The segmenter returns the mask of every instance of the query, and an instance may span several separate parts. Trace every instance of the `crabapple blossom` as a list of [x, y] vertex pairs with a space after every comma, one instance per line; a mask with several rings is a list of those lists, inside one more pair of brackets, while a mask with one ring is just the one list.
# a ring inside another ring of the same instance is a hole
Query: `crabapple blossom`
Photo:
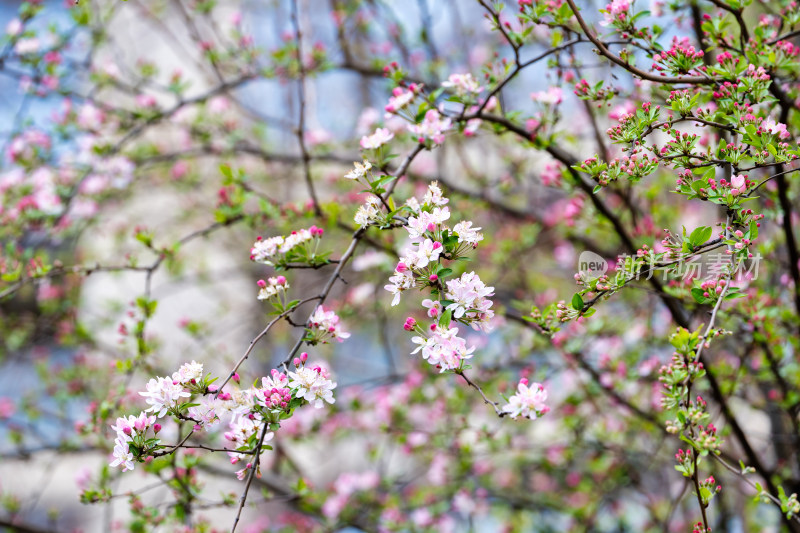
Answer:
[[410, 289], [414, 287], [414, 276], [410, 271], [405, 270], [401, 272], [397, 271], [389, 279], [390, 283], [384, 286], [385, 290], [389, 291], [393, 295], [392, 306], [396, 306], [400, 303], [401, 293], [406, 290]]
[[444, 133], [452, 127], [452, 122], [450, 118], [442, 118], [442, 116], [436, 109], [429, 109], [426, 113], [422, 121], [418, 124], [409, 125], [408, 130], [418, 137], [420, 144], [426, 141], [430, 141], [437, 145], [444, 142]]
[[603, 13], [604, 19], [600, 24], [606, 26], [612, 25], [616, 22], [625, 22], [632, 3], [628, 0], [613, 0], [608, 4], [607, 4]]
[[130, 470], [134, 470], [134, 457], [129, 448], [128, 441], [122, 440], [118, 437], [115, 441], [115, 445], [113, 451], [114, 460], [108, 465], [112, 467], [122, 466], [122, 471], [125, 472]]
[[772, 117], [767, 117], [761, 124], [761, 129], [762, 129], [770, 133], [770, 134], [777, 135], [779, 139], [788, 139], [791, 135], [788, 131], [786, 125], [775, 121]]
[[444, 251], [442, 244], [439, 242], [427, 238], [420, 243], [418, 249], [409, 251], [407, 258], [406, 263], [413, 267], [418, 269], [427, 267], [429, 263], [436, 262], [439, 256]]
[[389, 103], [385, 107], [385, 111], [388, 113], [396, 113], [408, 106], [415, 97], [417, 90], [422, 88], [412, 84], [407, 91], [400, 87], [395, 88], [392, 93], [392, 97], [389, 99]]
[[[360, 141], [360, 146], [364, 149], [376, 149], [386, 144], [394, 138], [394, 134], [385, 128], [377, 128], [372, 135], [362, 137]], [[348, 175], [344, 176], [348, 178]], [[348, 179], [354, 179], [353, 177]]]
[[280, 248], [284, 241], [284, 239], [281, 235], [261, 240], [260, 236], [251, 249], [251, 260], [269, 265], [273, 264], [274, 259], [279, 253]]
[[439, 328], [434, 323], [433, 331], [428, 337], [414, 336], [411, 341], [420, 346], [410, 353], [415, 354], [421, 351], [422, 357], [430, 364], [439, 367], [441, 372], [460, 368], [462, 361], [472, 358], [475, 346], [468, 347], [466, 341], [458, 335], [458, 328]]
[[261, 280], [258, 281], [258, 285], [260, 289], [257, 298], [260, 300], [268, 300], [276, 297], [280, 297], [290, 286], [284, 276], [279, 276], [275, 277], [270, 277], [267, 281]]
[[315, 309], [308, 322], [308, 327], [315, 342], [326, 342], [330, 338], [335, 339], [341, 342], [350, 337], [350, 333], [343, 331], [340, 323], [340, 319], [333, 310], [327, 310], [321, 305]]
[[191, 397], [190, 393], [185, 391], [182, 384], [168, 377], [158, 377], [156, 378], [151, 378], [147, 384], [145, 392], [139, 392], [140, 395], [146, 398], [146, 403], [151, 406], [145, 411], [151, 411], [155, 413], [158, 418], [165, 416], [170, 410], [176, 408], [182, 400], [180, 399]]
[[556, 105], [561, 103], [563, 99], [563, 90], [559, 87], [551, 87], [546, 91], [533, 92], [530, 97], [536, 102], [548, 105]]
[[491, 309], [492, 301], [487, 298], [494, 294], [494, 287], [487, 287], [474, 272], [464, 273], [459, 279], [447, 280], [445, 298], [452, 301], [445, 309], [453, 311], [453, 317], [457, 319], [463, 318], [472, 323], [473, 329], [486, 328], [494, 313]]
[[183, 385], [192, 384], [202, 379], [203, 375], [203, 364], [193, 360], [189, 363], [185, 363], [172, 375], [172, 379]]
[[477, 227], [472, 227], [473, 223], [470, 221], [461, 221], [454, 226], [453, 229], [454, 233], [458, 236], [458, 242], [470, 244], [474, 247], [485, 237], [478, 231], [483, 228]]
[[344, 175], [345, 179], [356, 180], [365, 177], [372, 167], [371, 162], [364, 160], [363, 163], [354, 162], [354, 168]]
[[436, 181], [429, 183], [426, 193], [423, 198], [423, 204], [433, 206], [445, 206], [450, 200], [444, 196], [441, 188]]
[[364, 204], [359, 207], [354, 217], [354, 221], [361, 227], [365, 227], [380, 221], [381, 215], [381, 204], [380, 199], [375, 196], [369, 196]]
[[522, 416], [534, 420], [541, 416], [549, 411], [549, 407], [545, 403], [547, 400], [547, 392], [540, 383], [533, 383], [529, 385], [527, 379], [521, 379], [519, 383], [515, 394], [510, 397], [508, 402], [502, 409], [503, 413], [508, 413], [512, 419]]
[[337, 384], [329, 379], [328, 372], [324, 368], [317, 366], [310, 368], [305, 366], [294, 372], [288, 372], [289, 382], [289, 387], [293, 389], [297, 397], [301, 398], [314, 405], [315, 408], [319, 409], [323, 407], [325, 402], [332, 404], [336, 402], [332, 391], [336, 388]]
[[451, 74], [448, 79], [441, 83], [442, 87], [452, 89], [460, 96], [479, 95], [483, 89], [469, 72], [464, 74]]

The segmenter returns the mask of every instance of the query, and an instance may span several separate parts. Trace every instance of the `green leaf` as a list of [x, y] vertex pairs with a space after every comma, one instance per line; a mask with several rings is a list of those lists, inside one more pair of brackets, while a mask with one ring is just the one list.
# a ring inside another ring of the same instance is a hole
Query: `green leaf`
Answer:
[[447, 309], [441, 316], [438, 323], [440, 327], [445, 328], [449, 328], [452, 316], [452, 309]]
[[691, 293], [696, 302], [700, 304], [704, 304], [710, 302], [710, 298], [705, 297], [702, 289], [696, 287], [691, 289]]
[[702, 226], [697, 228], [690, 234], [689, 239], [691, 243], [695, 248], [703, 244], [708, 241], [713, 232], [712, 228], [708, 226]]
[[580, 311], [582, 310], [584, 306], [584, 302], [580, 294], [576, 293], [572, 298], [571, 304], [574, 309]]

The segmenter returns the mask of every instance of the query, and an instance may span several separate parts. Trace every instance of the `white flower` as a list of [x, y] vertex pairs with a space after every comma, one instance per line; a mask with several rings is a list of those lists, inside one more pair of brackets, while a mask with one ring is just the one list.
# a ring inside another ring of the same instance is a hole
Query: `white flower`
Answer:
[[343, 331], [339, 323], [340, 319], [333, 310], [325, 310], [324, 306], [319, 305], [309, 319], [309, 328], [317, 329], [317, 340], [323, 341], [329, 337], [342, 341], [350, 337], [350, 333]]
[[450, 213], [447, 207], [441, 208], [437, 207], [431, 212], [421, 211], [417, 217], [409, 217], [407, 225], [405, 228], [409, 233], [410, 239], [417, 239], [421, 237], [428, 231], [433, 232], [437, 226], [441, 225], [450, 217]]
[[123, 472], [134, 469], [133, 456], [130, 452], [128, 442], [118, 438], [115, 442], [115, 445], [113, 453], [114, 459], [108, 466], [115, 467], [122, 465], [123, 469]]
[[281, 235], [263, 240], [260, 237], [253, 245], [251, 249], [251, 260], [269, 265], [273, 264], [273, 259], [278, 255], [280, 246], [284, 243], [284, 239]]
[[483, 88], [479, 86], [478, 82], [474, 79], [470, 73], [464, 74], [453, 74], [449, 76], [448, 80], [441, 83], [442, 87], [454, 89], [457, 94], [461, 96], [465, 96], [471, 94], [475, 95], [480, 94]]
[[545, 405], [547, 398], [547, 393], [539, 383], [534, 383], [527, 387], [527, 380], [522, 379], [519, 384], [517, 392], [509, 399], [509, 403], [504, 406], [502, 411], [510, 415], [514, 419], [520, 416], [526, 417], [533, 420], [549, 411], [549, 407]]
[[258, 282], [260, 289], [257, 298], [260, 300], [267, 300], [282, 294], [290, 287], [284, 276], [280, 276], [276, 277], [270, 277], [265, 283], [262, 279]]
[[313, 239], [313, 235], [309, 229], [299, 229], [301, 230], [292, 231], [290, 235], [286, 236], [278, 248], [278, 252], [285, 254], [295, 247], [303, 244]]
[[187, 384], [201, 381], [203, 376], [203, 367], [202, 363], [198, 363], [193, 360], [191, 363], [186, 363], [181, 366], [177, 372], [173, 373], [172, 377], [173, 381], [177, 381], [182, 384]]
[[474, 246], [483, 239], [483, 235], [478, 230], [483, 229], [479, 227], [472, 228], [472, 221], [462, 221], [455, 225], [453, 229], [454, 233], [458, 236], [458, 242], [460, 243], [465, 242]]
[[415, 197], [411, 197], [406, 200], [405, 205], [409, 207], [410, 208], [412, 212], [418, 213], [420, 210], [420, 205], [418, 200]]
[[493, 302], [487, 298], [494, 295], [494, 287], [487, 287], [474, 272], [462, 274], [460, 278], [447, 281], [447, 290], [444, 297], [453, 302], [445, 308], [453, 311], [453, 318], [462, 319], [473, 323], [473, 327], [487, 329], [489, 320], [495, 315], [490, 308]]
[[327, 378], [327, 372], [320, 367], [311, 368], [303, 367], [294, 372], [289, 372], [290, 381], [289, 386], [296, 391], [296, 397], [305, 399], [308, 402], [313, 404], [315, 408], [322, 408], [325, 401], [331, 404], [336, 403], [332, 391], [338, 385]]
[[[236, 449], [248, 446], [248, 442], [254, 435], [259, 435], [263, 427], [264, 422], [259, 414], [255, 413], [252, 418], [243, 416], [236, 418], [230, 422], [229, 427], [230, 430], [224, 434], [224, 438], [230, 442], [234, 449]], [[233, 451], [228, 451], [232, 464], [236, 464], [239, 460], [251, 458], [251, 455]], [[274, 436], [274, 432], [267, 432], [264, 436], [263, 443], [271, 440]], [[238, 479], [243, 479], [243, 476]]]
[[442, 244], [437, 241], [435, 242], [430, 239], [426, 239], [420, 243], [418, 250], [412, 251], [409, 255], [409, 265], [415, 268], [424, 268], [430, 263], [436, 262], [438, 260], [439, 256], [444, 250]]
[[219, 421], [219, 415], [225, 412], [224, 402], [211, 395], [202, 397], [200, 405], [190, 407], [188, 410], [188, 415], [195, 420], [207, 431], [211, 430]]
[[385, 128], [377, 128], [373, 135], [369, 136], [363, 136], [360, 141], [360, 146], [364, 149], [376, 149], [389, 142], [395, 135]]
[[36, 38], [20, 38], [16, 43], [14, 47], [14, 51], [19, 55], [23, 55], [32, 54], [38, 52], [40, 47], [40, 41]]
[[183, 386], [179, 383], [174, 383], [172, 378], [166, 377], [159, 377], [155, 378], [151, 378], [147, 385], [147, 392], [139, 392], [140, 395], [146, 398], [146, 403], [150, 405], [146, 412], [153, 411], [159, 418], [165, 416], [170, 408], [177, 406], [183, 397], [190, 397], [190, 393], [183, 390]]
[[5, 30], [7, 35], [11, 36], [15, 36], [20, 34], [24, 27], [23, 23], [17, 18], [13, 18], [7, 25]]
[[354, 169], [344, 175], [345, 178], [353, 180], [356, 180], [365, 176], [372, 167], [371, 163], [365, 160], [363, 163], [354, 162]]
[[411, 354], [415, 354], [421, 350], [422, 356], [429, 364], [441, 366], [441, 372], [459, 368], [462, 360], [472, 358], [475, 346], [467, 347], [466, 342], [463, 338], [458, 337], [458, 328], [441, 329], [437, 327], [429, 338], [419, 337], [413, 337], [412, 342], [419, 345]]
[[449, 199], [443, 196], [443, 193], [437, 182], [434, 181], [429, 184], [428, 189], [426, 193], [423, 198], [423, 204], [434, 206], [442, 206], [446, 205], [449, 201]]
[[392, 92], [393, 96], [389, 98], [389, 102], [385, 107], [385, 111], [388, 113], [395, 113], [407, 106], [414, 98], [415, 94], [414, 90], [409, 89], [407, 91], [400, 87], [396, 87]]
[[[383, 288], [393, 294], [392, 306], [398, 305], [400, 301], [400, 296], [403, 291], [412, 288], [414, 285], [414, 279], [413, 274], [408, 270], [400, 272], [396, 271], [394, 275], [389, 278], [390, 284], [385, 285]], [[403, 262], [402, 257], [400, 262]]]
[[374, 196], [370, 196], [363, 205], [359, 207], [354, 217], [354, 220], [359, 226], [364, 227], [376, 222], [380, 220], [380, 200]]

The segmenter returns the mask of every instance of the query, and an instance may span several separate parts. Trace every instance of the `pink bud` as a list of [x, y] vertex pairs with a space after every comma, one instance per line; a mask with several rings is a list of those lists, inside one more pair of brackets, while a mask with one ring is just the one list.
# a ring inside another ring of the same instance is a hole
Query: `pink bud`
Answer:
[[293, 363], [295, 367], [299, 367], [301, 364], [301, 363], [300, 359], [296, 357], [296, 358], [293, 359]]
[[240, 381], [240, 377], [238, 373], [234, 373], [232, 377], [233, 380], [237, 383], [241, 382]]
[[153, 427], [154, 433], [157, 434], [161, 431], [162, 427], [160, 424], [157, 423], [153, 425]]
[[524, 378], [520, 379], [519, 383], [523, 385], [527, 386], [529, 382], [528, 379]]
[[257, 285], [261, 288], [265, 288], [267, 284], [266, 283], [263, 279], [259, 279], [261, 280], [258, 280]]
[[301, 362], [305, 363], [307, 361], [308, 357], [308, 353], [304, 352], [302, 354], [301, 352], [300, 358]]
[[400, 273], [403, 273], [407, 271], [408, 270], [408, 266], [404, 263], [403, 262], [399, 262], [397, 265], [395, 270]]
[[213, 393], [217, 391], [218, 390], [218, 386], [216, 385], [209, 385], [208, 388], [208, 392]]
[[433, 274], [429, 276], [429, 281], [431, 282], [435, 282], [438, 280], [438, 276], [435, 274]]

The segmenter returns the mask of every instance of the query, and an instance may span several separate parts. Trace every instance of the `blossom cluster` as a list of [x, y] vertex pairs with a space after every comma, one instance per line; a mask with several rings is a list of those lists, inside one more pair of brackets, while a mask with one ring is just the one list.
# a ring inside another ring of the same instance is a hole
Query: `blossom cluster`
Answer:
[[471, 221], [461, 221], [451, 228], [447, 223], [452, 215], [448, 207], [449, 199], [444, 196], [440, 187], [434, 182], [429, 185], [421, 203], [415, 198], [408, 199], [405, 208], [411, 213], [404, 226], [413, 244], [404, 251], [385, 289], [393, 294], [392, 306], [399, 304], [401, 292], [417, 287], [422, 289], [429, 288], [435, 299], [426, 299], [421, 303], [427, 310], [427, 315], [436, 320], [425, 329], [412, 318], [406, 320], [405, 329], [419, 334], [411, 340], [419, 346], [411, 353], [420, 353], [424, 359], [444, 372], [462, 369], [463, 362], [473, 356], [474, 346], [468, 346], [466, 340], [458, 336], [458, 328], [450, 324], [450, 319], [487, 331], [494, 313], [491, 309], [492, 303], [493, 287], [487, 287], [474, 272], [466, 273], [455, 279], [444, 280], [453, 270], [442, 266], [441, 261], [458, 259], [466, 250], [475, 248], [484, 237]]
[[[223, 437], [228, 443], [228, 454], [233, 465], [244, 459], [250, 459], [255, 452], [259, 436], [262, 444], [272, 439], [280, 421], [291, 417], [295, 408], [307, 403], [319, 408], [336, 402], [332, 392], [338, 385], [331, 380], [328, 370], [319, 365], [306, 365], [309, 354], [303, 353], [292, 361], [296, 370], [285, 373], [272, 369], [270, 377], [262, 377], [260, 386], [228, 391], [217, 389], [210, 375], [203, 377], [203, 365], [194, 361], [184, 364], [170, 377], [156, 377], [149, 381], [144, 392], [139, 392], [149, 406], [137, 416], [120, 417], [111, 427], [115, 434], [112, 467], [122, 466], [123, 471], [134, 470], [134, 462], [174, 451], [177, 447], [164, 446], [156, 436], [162, 430], [157, 420], [169, 415], [180, 421], [194, 422], [193, 432], [212, 429], [225, 417], [230, 417]], [[241, 480], [254, 465], [251, 461], [235, 474]], [[239, 381], [238, 374], [233, 374], [234, 381]], [[335, 320], [327, 315], [325, 320]], [[339, 336], [348, 335], [340, 331]]]
[[524, 378], [520, 380], [515, 394], [510, 397], [508, 402], [502, 409], [503, 412], [508, 414], [511, 418], [515, 419], [520, 416], [534, 420], [551, 410], [545, 403], [547, 399], [547, 392], [540, 383], [533, 383], [529, 385], [528, 380]]
[[146, 391], [139, 393], [149, 406], [137, 416], [119, 417], [111, 427], [116, 433], [115, 444], [113, 452], [114, 459], [109, 465], [113, 467], [122, 466], [123, 471], [134, 470], [134, 459], [156, 446], [158, 441], [154, 438], [147, 438], [147, 431], [152, 428], [155, 436], [162, 427], [154, 422], [168, 414], [177, 415], [180, 411], [181, 402], [192, 395], [187, 389], [199, 390], [203, 378], [203, 365], [194, 361], [183, 365], [170, 377], [158, 377], [150, 379], [146, 386]]
[[341, 342], [350, 337], [350, 333], [343, 330], [340, 323], [340, 319], [333, 310], [327, 310], [321, 305], [319, 305], [309, 319], [307, 327], [308, 333], [305, 340], [311, 344], [322, 343], [327, 343], [329, 339], [334, 339]]
[[409, 216], [405, 227], [412, 241], [412, 247], [406, 249], [401, 256], [394, 273], [385, 289], [393, 294], [392, 306], [399, 304], [401, 293], [419, 284], [435, 287], [439, 287], [440, 258], [453, 260], [459, 257], [468, 249], [476, 247], [483, 238], [479, 227], [473, 227], [472, 221], [462, 221], [451, 228], [445, 223], [450, 219], [451, 213], [446, 205], [450, 200], [443, 196], [441, 188], [435, 182], [430, 184], [421, 204], [413, 197], [405, 204], [413, 216]]
[[313, 260], [316, 256], [317, 247], [324, 230], [314, 225], [309, 228], [292, 231], [288, 236], [276, 236], [265, 239], [259, 236], [250, 251], [250, 260], [272, 266], [281, 265], [288, 261], [295, 260]]

